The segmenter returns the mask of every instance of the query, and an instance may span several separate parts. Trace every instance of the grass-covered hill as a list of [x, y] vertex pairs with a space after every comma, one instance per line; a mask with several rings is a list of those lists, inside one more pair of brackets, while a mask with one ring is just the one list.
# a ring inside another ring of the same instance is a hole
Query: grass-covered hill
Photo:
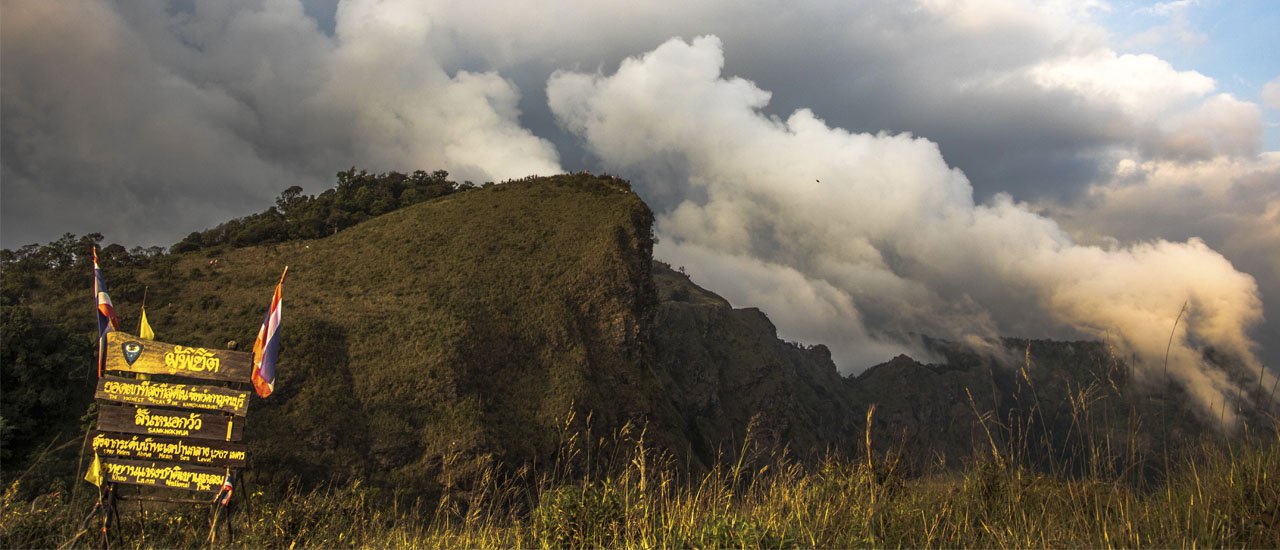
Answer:
[[[1103, 343], [1004, 339], [981, 349], [925, 338], [937, 365], [901, 356], [851, 377], [840, 376], [826, 347], [781, 341], [764, 311], [736, 307], [652, 257], [652, 213], [621, 179], [583, 174], [535, 178], [476, 188], [448, 183], [443, 172], [371, 175], [353, 170], [339, 174], [339, 187], [314, 198], [287, 189], [275, 208], [187, 236], [174, 251], [101, 247], [102, 265], [125, 330], [135, 331], [143, 298], [159, 340], [194, 345], [248, 349], [285, 265], [283, 349], [275, 395], [251, 403], [246, 439], [250, 446], [249, 491], [236, 497], [257, 512], [242, 522], [244, 546], [803, 546], [826, 547], [881, 546], [1268, 546], [1280, 538], [1280, 485], [1275, 418], [1266, 407], [1237, 412], [1249, 422], [1245, 437], [1226, 437], [1189, 410], [1177, 387], [1139, 387], [1126, 363]], [[82, 519], [94, 500], [81, 480], [83, 435], [97, 412], [92, 404], [94, 320], [88, 248], [102, 236], [66, 237], [50, 244], [0, 252], [0, 390], [1, 547], [85, 546], [96, 531]], [[117, 531], [125, 547], [196, 546], [208, 535], [202, 508], [149, 516], [125, 514]]]
[[[105, 274], [126, 331], [135, 329], [144, 292], [149, 318], [161, 340], [212, 347], [249, 346], [281, 269], [290, 266], [284, 293], [284, 343], [275, 396], [253, 403], [247, 431], [255, 476], [262, 481], [357, 479], [422, 495], [467, 478], [487, 464], [536, 465], [551, 460], [569, 418], [601, 435], [629, 426], [644, 428], [648, 442], [706, 467], [744, 435], [751, 422], [781, 445], [791, 441], [810, 452], [837, 442], [821, 425], [836, 421], [847, 404], [839, 399], [840, 379], [826, 354], [781, 343], [762, 312], [736, 309], [652, 259], [652, 213], [623, 180], [579, 174], [524, 180], [455, 193], [383, 214], [327, 237], [236, 247], [248, 235], [286, 233], [272, 228], [275, 210], [184, 239], [183, 253], [115, 261], [110, 247], [103, 252]], [[86, 422], [81, 415], [92, 393], [92, 314], [71, 266], [50, 262], [51, 280], [13, 267], [6, 306], [57, 328], [46, 348], [75, 341], [84, 370], [67, 370], [73, 384], [23, 378], [40, 352], [13, 356], [5, 384], [58, 396], [47, 409], [5, 410], [5, 417], [58, 416], [60, 430], [21, 429], [14, 463], [25, 463], [46, 441], [36, 438], [62, 432], [69, 441]]]
[[229, 250], [212, 259], [199, 254], [179, 258], [170, 276], [139, 277], [153, 289], [148, 313], [163, 340], [218, 346], [229, 340], [250, 342], [279, 271], [289, 265], [285, 294], [285, 339], [275, 397], [255, 404], [248, 430], [257, 472], [265, 476], [327, 478], [352, 475], [413, 492], [430, 492], [448, 479], [464, 479], [487, 458], [516, 465], [547, 457], [556, 446], [557, 427], [572, 410], [592, 411], [595, 424], [603, 430], [631, 421], [652, 423], [656, 440], [671, 446], [675, 416], [652, 369], [652, 352], [645, 333], [657, 299], [651, 280], [651, 213], [625, 183], [609, 178], [563, 176], [487, 187], [394, 211], [327, 238]]
[[[1004, 341], [1022, 361], [1013, 364], [939, 341], [935, 344], [948, 365], [924, 365], [903, 356], [853, 378], [841, 378], [826, 348], [783, 342], [763, 311], [737, 308], [652, 257], [652, 213], [626, 182], [609, 176], [561, 175], [475, 188], [454, 187], [441, 173], [391, 179], [352, 171], [340, 174], [339, 189], [311, 199], [289, 189], [275, 208], [186, 238], [175, 254], [107, 247], [102, 251], [105, 274], [125, 329], [134, 331], [143, 297], [159, 340], [212, 347], [250, 346], [281, 269], [290, 266], [284, 293], [284, 344], [275, 396], [253, 403], [247, 431], [254, 479], [266, 485], [352, 479], [413, 494], [436, 495], [445, 486], [465, 485], [487, 466], [541, 468], [556, 459], [567, 427], [603, 437], [629, 426], [643, 428], [646, 442], [700, 471], [742, 450], [743, 441], [804, 459], [831, 453], [856, 456], [865, 448], [866, 414], [874, 404], [875, 448], [897, 452], [916, 468], [936, 462], [952, 467], [992, 448], [1019, 452], [1052, 469], [1078, 469], [1088, 443], [1159, 415], [1160, 429], [1107, 451], [1117, 456], [1159, 453], [1154, 440], [1199, 433], [1205, 428], [1180, 408], [1155, 408], [1127, 382], [1126, 368], [1100, 344]], [[4, 421], [5, 482], [22, 473], [51, 441], [68, 457], [91, 417], [93, 316], [84, 243], [67, 238], [44, 249], [5, 254]], [[1086, 400], [1106, 413], [1088, 417], [1077, 405]]]

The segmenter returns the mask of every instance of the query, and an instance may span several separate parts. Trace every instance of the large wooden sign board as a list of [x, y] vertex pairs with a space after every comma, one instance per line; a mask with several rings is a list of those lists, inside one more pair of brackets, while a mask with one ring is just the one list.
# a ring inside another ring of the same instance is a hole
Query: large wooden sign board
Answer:
[[118, 331], [108, 332], [105, 353], [105, 370], [112, 371], [152, 374], [162, 374], [221, 381], [249, 383], [252, 369], [252, 353], [184, 346], [143, 339]]
[[[230, 472], [246, 466], [248, 447], [240, 442], [248, 412], [252, 355], [244, 352], [187, 346], [143, 339], [115, 330], [107, 334], [103, 369], [125, 376], [101, 376], [94, 395], [100, 404], [97, 429], [90, 432], [94, 453], [99, 457], [103, 480], [108, 483], [189, 491], [207, 498], [217, 494]], [[129, 375], [165, 375], [170, 378], [154, 381], [145, 376], [133, 378]]]

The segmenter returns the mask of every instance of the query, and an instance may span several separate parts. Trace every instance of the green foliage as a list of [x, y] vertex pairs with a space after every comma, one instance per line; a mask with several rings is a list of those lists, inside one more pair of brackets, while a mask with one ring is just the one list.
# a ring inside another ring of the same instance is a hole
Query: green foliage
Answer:
[[282, 354], [290, 358], [287, 378], [280, 381], [278, 392], [269, 399], [253, 401], [253, 421], [248, 424], [246, 439], [251, 442], [257, 483], [270, 487], [280, 487], [299, 482], [305, 488], [338, 482], [376, 478], [363, 455], [369, 444], [369, 427], [351, 390], [353, 383], [347, 352], [346, 330], [333, 322], [309, 317], [290, 318], [287, 332], [283, 332]]
[[543, 547], [560, 548], [573, 546], [578, 547], [618, 547], [624, 542], [616, 539], [623, 533], [624, 503], [612, 484], [604, 483], [581, 487], [568, 485], [555, 488], [538, 495], [539, 503], [532, 515], [530, 523], [531, 534]]
[[[222, 269], [217, 264], [165, 252], [162, 247], [128, 249], [118, 244], [104, 244], [100, 233], [77, 236], [69, 233], [50, 243], [0, 250], [0, 381], [4, 388], [0, 418], [0, 457], [5, 481], [21, 471], [32, 453], [50, 440], [78, 438], [76, 419], [92, 399], [96, 329], [92, 295], [92, 248], [96, 247], [108, 288], [125, 331], [135, 331], [137, 307], [149, 293], [150, 319], [164, 338], [179, 339], [190, 333], [168, 331], [176, 315], [193, 314], [204, 319], [190, 328], [203, 332], [202, 345], [222, 346], [229, 339], [243, 338], [244, 328], [230, 324]], [[374, 215], [466, 189], [448, 180], [446, 171], [374, 174], [354, 169], [338, 173], [337, 186], [318, 197], [303, 196], [301, 187], [288, 187], [268, 211], [227, 223], [208, 231], [194, 233], [173, 249], [177, 253], [201, 249], [210, 257], [222, 257], [229, 247], [325, 236]], [[237, 303], [242, 321], [261, 317], [259, 311], [242, 300]], [[185, 281], [214, 283], [200, 286], [201, 292], [184, 293]], [[266, 302], [262, 296], [253, 296], [254, 303]]]
[[[28, 293], [30, 289], [44, 287], [68, 290], [84, 284], [86, 273], [91, 286], [92, 276], [91, 272], [92, 264], [91, 248], [99, 246], [104, 236], [94, 233], [80, 237], [67, 233], [57, 240], [44, 245], [30, 244], [15, 250], [4, 249], [0, 254], [0, 271], [4, 274], [3, 293], [15, 299]], [[100, 261], [111, 263], [127, 261], [130, 254], [121, 245], [113, 245], [100, 251]]]
[[73, 330], [65, 325], [36, 315], [30, 307], [13, 301], [9, 295], [0, 298], [0, 384], [4, 389], [0, 403], [0, 462], [5, 463], [4, 478], [8, 479], [23, 467], [29, 454], [65, 429], [69, 422], [73, 423], [92, 397], [96, 373], [93, 369], [93, 337]]
[[[92, 291], [92, 247], [99, 247], [99, 264], [111, 271], [110, 288], [112, 297], [140, 298], [144, 289], [135, 276], [162, 252], [159, 248], [128, 250], [117, 244], [101, 246], [102, 234], [79, 236], [68, 234], [45, 245], [28, 245], [15, 250], [0, 250], [0, 388], [0, 464], [0, 476], [6, 484], [17, 475], [26, 475], [31, 488], [45, 485], [54, 478], [65, 477], [74, 466], [76, 449], [67, 443], [80, 441], [84, 431], [79, 418], [91, 402], [96, 378], [96, 316]], [[127, 319], [130, 315], [121, 311], [120, 317]], [[42, 466], [30, 469], [34, 461]]]
[[374, 174], [353, 168], [337, 173], [337, 186], [316, 196], [304, 196], [302, 187], [292, 186], [284, 190], [275, 201], [275, 205], [262, 212], [226, 222], [204, 232], [193, 232], [171, 248], [175, 254], [226, 246], [239, 247], [304, 239], [315, 239], [330, 235], [370, 218], [417, 203], [449, 195], [472, 187], [447, 180], [448, 173], [442, 170], [432, 172], [416, 171], [408, 175], [397, 172]]

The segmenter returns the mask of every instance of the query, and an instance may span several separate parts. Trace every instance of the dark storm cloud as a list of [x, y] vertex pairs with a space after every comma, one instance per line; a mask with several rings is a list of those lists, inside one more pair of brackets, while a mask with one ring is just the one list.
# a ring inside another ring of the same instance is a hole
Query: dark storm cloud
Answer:
[[[1003, 191], [1023, 200], [1076, 198], [1094, 180], [1107, 176], [1114, 167], [1113, 148], [1139, 147], [1154, 156], [1187, 156], [1226, 145], [1238, 152], [1256, 152], [1258, 137], [1249, 120], [1216, 131], [1216, 137], [1163, 126], [1159, 119], [1172, 111], [1149, 112], [1109, 100], [1115, 80], [1130, 76], [1171, 92], [1149, 94], [1154, 106], [1173, 110], [1212, 91], [1211, 81], [1193, 73], [1181, 73], [1154, 58], [1133, 55], [1115, 59], [1096, 55], [1108, 51], [1105, 32], [1072, 16], [1018, 1], [944, 2], [902, 2], [898, 1], [754, 3], [711, 1], [695, 4], [664, 1], [641, 3], [606, 2], [583, 5], [568, 2], [521, 5], [482, 0], [433, 3], [432, 20], [454, 33], [434, 50], [446, 68], [499, 68], [525, 92], [523, 121], [537, 134], [553, 140], [571, 168], [589, 165], [576, 142], [549, 124], [539, 79], [558, 69], [594, 71], [614, 69], [623, 58], [651, 48], [673, 36], [716, 35], [725, 45], [725, 72], [752, 80], [774, 94], [764, 112], [780, 116], [807, 107], [834, 125], [854, 131], [912, 132], [937, 142], [950, 163], [969, 174], [980, 201]], [[1095, 69], [1105, 82], [1080, 82], [1076, 73]]]
[[63, 232], [107, 231], [126, 242], [164, 242], [174, 236], [243, 212], [244, 205], [265, 200], [271, 193], [267, 181], [290, 181], [289, 173], [261, 157], [253, 143], [239, 136], [253, 131], [254, 115], [219, 89], [202, 87], [173, 75], [150, 60], [150, 48], [129, 32], [123, 20], [108, 7], [92, 3], [30, 3], [7, 5], [3, 20], [3, 238], [5, 246], [50, 239]]
[[494, 72], [444, 72], [432, 57], [421, 55], [429, 38], [429, 24], [405, 25], [393, 11], [354, 2], [343, 7], [344, 17], [329, 36], [294, 2], [244, 1], [175, 6], [157, 2], [14, 3], [6, 6], [3, 19], [2, 172], [4, 177], [0, 239], [6, 246], [49, 240], [64, 232], [103, 232], [109, 239], [131, 244], [171, 244], [187, 233], [265, 207], [282, 189], [297, 184], [315, 192], [331, 185], [333, 172], [355, 165], [377, 170], [449, 169], [462, 179], [484, 181], [559, 170], [553, 148], [518, 125], [518, 90]]

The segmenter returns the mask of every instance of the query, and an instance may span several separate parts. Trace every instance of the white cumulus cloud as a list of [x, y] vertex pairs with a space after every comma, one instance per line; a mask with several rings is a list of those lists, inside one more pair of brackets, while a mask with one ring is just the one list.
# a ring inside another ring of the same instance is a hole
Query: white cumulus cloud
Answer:
[[1261, 97], [1265, 106], [1270, 109], [1280, 110], [1280, 76], [1264, 84], [1261, 94]]
[[1079, 244], [1054, 222], [1004, 195], [976, 204], [967, 177], [947, 165], [934, 142], [904, 134], [854, 133], [830, 126], [805, 109], [782, 119], [762, 114], [770, 95], [748, 80], [722, 76], [723, 54], [719, 39], [705, 35], [690, 42], [671, 40], [645, 55], [625, 60], [614, 74], [560, 72], [548, 82], [548, 95], [556, 115], [612, 172], [637, 174], [638, 186], [681, 195], [673, 207], [659, 212], [660, 253], [671, 253], [698, 278], [736, 303], [793, 302], [819, 323], [780, 323], [785, 333], [807, 341], [821, 341], [824, 326], [844, 327], [833, 349], [845, 370], [860, 368], [868, 350], [887, 351], [914, 329], [961, 338], [979, 331], [1059, 328], [1101, 337], [1113, 333], [1142, 357], [1146, 369], [1161, 363], [1169, 333], [1185, 299], [1191, 309], [1178, 329], [1170, 359], [1171, 372], [1188, 387], [1205, 410], [1241, 391], [1222, 373], [1203, 367], [1192, 344], [1204, 343], [1252, 356], [1247, 330], [1261, 319], [1256, 282], [1198, 239], [1176, 242], [1157, 239], [1130, 245], [1090, 246]]

